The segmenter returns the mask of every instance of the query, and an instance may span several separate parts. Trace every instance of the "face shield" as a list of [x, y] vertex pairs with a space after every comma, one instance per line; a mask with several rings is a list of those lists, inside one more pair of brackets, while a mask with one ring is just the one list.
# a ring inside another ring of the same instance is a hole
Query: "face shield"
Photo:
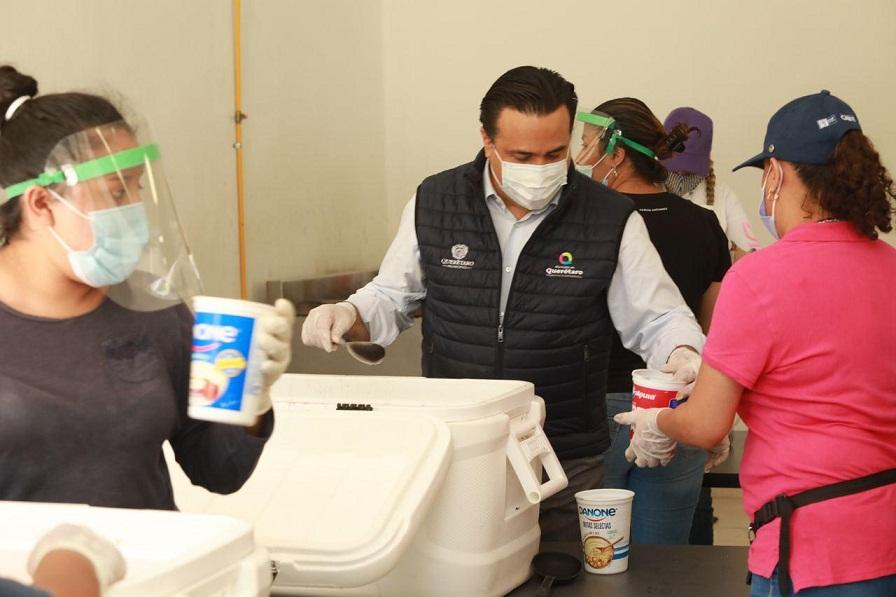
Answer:
[[577, 170], [590, 177], [593, 169], [605, 156], [612, 155], [619, 143], [654, 159], [655, 154], [651, 149], [624, 136], [622, 131], [618, 126], [614, 118], [604, 113], [598, 112], [577, 112], [574, 125], [571, 144]]
[[593, 168], [603, 156], [613, 151], [605, 151], [601, 149], [602, 141], [614, 130], [615, 122], [613, 118], [605, 114], [597, 112], [593, 113], [577, 112], [571, 139], [571, 150], [577, 170], [591, 178]]
[[0, 200], [7, 201], [20, 196], [33, 186], [43, 186], [62, 208], [69, 210], [82, 225], [49, 231], [66, 250], [74, 274], [89, 286], [108, 288], [108, 296], [125, 308], [142, 311], [162, 309], [188, 300], [201, 292], [200, 278], [170, 196], [158, 146], [141, 138], [138, 132], [123, 120], [83, 130], [61, 140], [50, 153], [43, 173], [36, 178], [7, 186]]

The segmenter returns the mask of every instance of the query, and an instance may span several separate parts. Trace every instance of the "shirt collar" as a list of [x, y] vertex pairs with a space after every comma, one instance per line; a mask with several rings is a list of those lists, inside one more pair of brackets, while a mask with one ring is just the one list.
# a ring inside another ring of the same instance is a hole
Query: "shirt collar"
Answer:
[[785, 234], [782, 240], [789, 242], [848, 242], [869, 241], [872, 240], [859, 233], [851, 223], [842, 221], [820, 223], [813, 222], [797, 225]]
[[[486, 201], [491, 201], [497, 203], [502, 209], [507, 210], [506, 206], [501, 198], [497, 194], [491, 180], [489, 164], [487, 159], [484, 167], [483, 178], [483, 190]], [[540, 210], [535, 210], [528, 212], [536, 215], [555, 208], [559, 203], [564, 187], [557, 191], [555, 196], [549, 204]]]

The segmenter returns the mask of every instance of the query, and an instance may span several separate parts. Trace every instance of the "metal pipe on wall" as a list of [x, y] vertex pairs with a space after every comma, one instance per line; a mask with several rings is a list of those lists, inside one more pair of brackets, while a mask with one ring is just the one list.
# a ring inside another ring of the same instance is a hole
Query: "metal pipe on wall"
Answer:
[[240, 284], [240, 298], [247, 299], [247, 281], [245, 227], [244, 180], [242, 145], [242, 122], [246, 117], [241, 108], [241, 0], [233, 0], [234, 97], [234, 110], [235, 138], [233, 145], [235, 151], [236, 165], [238, 236]]

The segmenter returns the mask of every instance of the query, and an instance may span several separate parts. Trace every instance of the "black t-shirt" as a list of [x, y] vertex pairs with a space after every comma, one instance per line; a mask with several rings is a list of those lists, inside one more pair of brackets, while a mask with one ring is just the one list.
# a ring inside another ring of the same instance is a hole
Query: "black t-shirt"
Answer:
[[[720, 282], [731, 264], [727, 238], [720, 226], [714, 212], [671, 193], [629, 194], [644, 220], [652, 242], [656, 248], [666, 270], [679, 289], [689, 308], [699, 317], [702, 297], [712, 282]], [[624, 348], [617, 333], [612, 345], [608, 376], [608, 392], [630, 392], [632, 388], [631, 371], [646, 366], [643, 360], [636, 354]]]
[[193, 420], [187, 417], [192, 316], [184, 306], [149, 312], [129, 311], [108, 299], [92, 312], [70, 319], [50, 319], [22, 314], [0, 303], [0, 337], [9, 340], [0, 345], [0, 500], [83, 503], [100, 506], [175, 510], [169, 473], [162, 451], [163, 442], [168, 439], [182, 468], [193, 483], [222, 494], [236, 491], [251, 475], [273, 426], [272, 412], [266, 415], [262, 438], [249, 435], [241, 427]]

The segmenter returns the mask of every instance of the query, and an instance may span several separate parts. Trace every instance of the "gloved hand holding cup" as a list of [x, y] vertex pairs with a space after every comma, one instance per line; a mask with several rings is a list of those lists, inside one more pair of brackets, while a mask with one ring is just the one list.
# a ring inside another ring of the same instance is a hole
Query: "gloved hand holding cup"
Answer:
[[195, 316], [190, 383], [190, 404], [188, 413], [191, 418], [246, 426], [255, 424], [257, 417], [271, 409], [270, 388], [286, 369], [290, 361], [292, 333], [295, 321], [295, 309], [287, 299], [279, 299], [274, 306], [246, 301], [202, 296], [193, 298]]
[[614, 421], [620, 424], [632, 426], [634, 431], [628, 447], [625, 452], [625, 457], [629, 462], [633, 462], [639, 467], [648, 467], [665, 466], [673, 458], [676, 443], [659, 429], [657, 419], [659, 412], [667, 409], [659, 408], [641, 408], [632, 411], [620, 413], [614, 416]]

